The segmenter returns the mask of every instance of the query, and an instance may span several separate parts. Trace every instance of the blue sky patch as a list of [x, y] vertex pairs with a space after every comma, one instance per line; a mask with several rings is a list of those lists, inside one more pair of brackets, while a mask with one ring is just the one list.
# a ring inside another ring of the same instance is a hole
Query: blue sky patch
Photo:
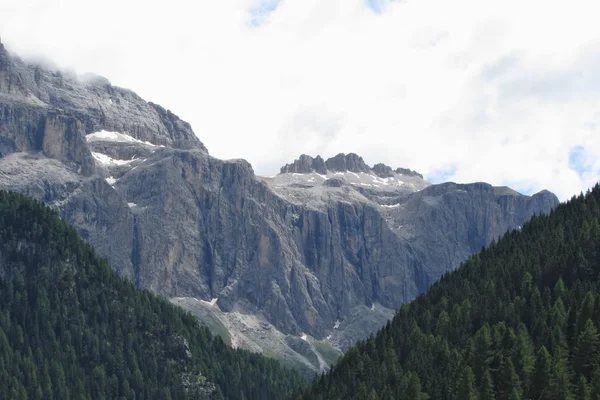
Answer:
[[387, 5], [390, 3], [399, 0], [364, 0], [367, 6], [376, 13], [379, 14], [383, 13], [385, 10]]
[[436, 170], [426, 176], [426, 179], [432, 183], [436, 184], [439, 183], [447, 182], [451, 177], [455, 175], [456, 171], [456, 165], [451, 165]]
[[266, 20], [269, 14], [276, 10], [282, 0], [258, 0], [255, 4], [249, 11], [251, 17], [251, 25], [257, 27], [263, 24]]
[[377, 13], [381, 13], [383, 9], [383, 0], [365, 0], [369, 8], [370, 8]]
[[583, 146], [576, 146], [571, 149], [569, 156], [569, 168], [575, 171], [580, 177], [586, 173], [591, 171], [592, 167], [589, 162], [589, 158], [585, 149]]

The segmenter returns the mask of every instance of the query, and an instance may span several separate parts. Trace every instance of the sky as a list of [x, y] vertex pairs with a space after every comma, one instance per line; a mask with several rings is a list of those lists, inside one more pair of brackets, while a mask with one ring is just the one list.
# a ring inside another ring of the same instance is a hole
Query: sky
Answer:
[[194, 130], [215, 158], [247, 158], [258, 175], [275, 175], [281, 166], [305, 154], [327, 158], [340, 153], [357, 152], [370, 165], [381, 162], [394, 167], [406, 167], [419, 171], [430, 181], [484, 182], [509, 186], [528, 195], [547, 188], [563, 200], [588, 189], [600, 179], [600, 2], [593, 0], [502, 0], [245, 0], [199, 1], [109, 0], [3, 0], [0, 4], [0, 35], [5, 46], [23, 57], [52, 60], [58, 67], [105, 76], [115, 85], [130, 88], [149, 101], [157, 102], [191, 123]]

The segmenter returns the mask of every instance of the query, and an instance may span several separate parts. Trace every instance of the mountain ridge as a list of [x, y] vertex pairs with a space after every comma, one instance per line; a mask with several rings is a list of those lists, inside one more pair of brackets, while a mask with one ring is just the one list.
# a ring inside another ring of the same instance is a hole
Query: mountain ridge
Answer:
[[104, 86], [85, 85], [23, 63], [6, 55], [0, 63], [0, 187], [25, 193], [49, 204], [110, 262], [114, 269], [137, 285], [169, 298], [219, 327], [229, 327], [225, 338], [238, 345], [282, 355], [312, 371], [322, 369], [335, 351], [343, 350], [384, 323], [402, 303], [411, 300], [438, 278], [505, 231], [521, 226], [531, 215], [549, 212], [559, 201], [549, 192], [524, 197], [484, 184], [458, 185], [432, 185], [419, 175], [390, 171], [385, 167], [367, 167], [358, 155], [334, 157], [326, 173], [284, 173], [271, 178], [257, 177], [247, 160], [220, 160], [210, 156], [188, 124], [133, 94]]
[[398, 168], [394, 170], [390, 167], [382, 163], [375, 164], [373, 167], [369, 167], [359, 155], [355, 153], [340, 153], [335, 156], [325, 160], [319, 155], [314, 157], [304, 154], [300, 155], [293, 163], [287, 164], [280, 168], [280, 173], [308, 173], [315, 172], [326, 175], [329, 172], [363, 172], [368, 173], [373, 172], [382, 178], [391, 177], [394, 173], [411, 176], [417, 176], [423, 179], [423, 175], [406, 168]]

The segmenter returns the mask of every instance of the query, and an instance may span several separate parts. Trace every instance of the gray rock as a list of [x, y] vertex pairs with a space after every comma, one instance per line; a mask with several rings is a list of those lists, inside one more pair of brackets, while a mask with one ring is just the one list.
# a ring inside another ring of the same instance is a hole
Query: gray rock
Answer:
[[361, 157], [354, 153], [346, 154], [341, 153], [324, 161], [321, 156], [312, 157], [304, 154], [292, 163], [284, 165], [280, 170], [281, 174], [291, 173], [304, 174], [315, 172], [322, 175], [326, 175], [330, 173], [341, 172], [341, 173], [348, 172], [374, 174], [382, 178], [392, 177], [398, 175], [404, 175], [423, 179], [423, 176], [417, 172], [404, 168], [398, 168], [394, 170], [390, 167], [382, 163], [376, 164], [371, 168], [364, 161]]
[[334, 157], [329, 159], [325, 162], [328, 170], [334, 172], [346, 172], [348, 171], [357, 173], [360, 172], [370, 172], [370, 168], [366, 165], [363, 159], [359, 156], [353, 153], [347, 155], [340, 153]]
[[[102, 130], [124, 132], [137, 139], [159, 145], [185, 149], [197, 148], [206, 152], [206, 149], [193, 132], [189, 124], [158, 105], [144, 101], [132, 91], [110, 85], [105, 78], [84, 79], [59, 71], [48, 70], [39, 65], [26, 63], [17, 57], [9, 54], [0, 42], [0, 98], [2, 102], [11, 104], [20, 110], [13, 113], [17, 116], [21, 115], [25, 106], [36, 109], [37, 119], [29, 115], [28, 122], [33, 123], [34, 131], [47, 112], [51, 111], [56, 115], [65, 115], [78, 121], [86, 134]], [[25, 125], [22, 117], [20, 121], [14, 116], [8, 119], [6, 108], [3, 112], [2, 124], [5, 128], [1, 135], [12, 126], [30, 130], [32, 125]]]
[[324, 160], [319, 156], [313, 158], [309, 156], [302, 154], [297, 161], [296, 159], [292, 164], [287, 164], [281, 168], [281, 173], [305, 173], [316, 172], [322, 174], [326, 174], [327, 170]]

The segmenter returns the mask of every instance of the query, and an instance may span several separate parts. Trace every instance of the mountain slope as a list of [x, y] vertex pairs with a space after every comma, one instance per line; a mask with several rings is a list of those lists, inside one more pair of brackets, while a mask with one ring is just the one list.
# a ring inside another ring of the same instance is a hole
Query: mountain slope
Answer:
[[538, 216], [518, 230], [512, 231], [480, 253], [470, 258], [457, 270], [446, 275], [427, 292], [409, 304], [404, 305], [391, 322], [374, 336], [352, 348], [332, 371], [315, 381], [311, 389], [295, 398], [314, 399], [354, 399], [425, 398], [424, 393], [433, 399], [587, 399], [600, 397], [600, 337], [598, 333], [600, 316], [600, 184], [591, 191], [556, 208], [549, 216]]
[[281, 398], [303, 381], [296, 373], [283, 369], [276, 362], [248, 352], [230, 349], [218, 338], [213, 338], [206, 328], [201, 328], [193, 317], [155, 295], [134, 288], [130, 282], [117, 276], [71, 228], [46, 206], [20, 195], [0, 191], [0, 392], [7, 398], [17, 399], [36, 398], [134, 398], [141, 399], [200, 398], [263, 399]]
[[250, 164], [242, 160], [221, 160], [211, 157], [188, 125], [170, 112], [144, 100], [130, 91], [112, 86], [103, 78], [81, 78], [24, 62], [0, 46], [0, 188], [25, 193], [51, 206], [122, 275], [132, 280], [137, 287], [149, 289], [190, 310], [233, 345], [277, 355], [309, 371], [323, 370], [343, 350], [385, 323], [402, 303], [412, 299], [442, 275], [508, 229], [515, 229], [535, 213], [547, 213], [558, 201], [549, 191], [528, 196], [482, 183], [432, 185], [415, 172], [403, 168], [393, 169], [381, 164], [370, 167], [356, 154], [338, 155], [328, 160], [304, 156], [273, 178], [256, 177]]

